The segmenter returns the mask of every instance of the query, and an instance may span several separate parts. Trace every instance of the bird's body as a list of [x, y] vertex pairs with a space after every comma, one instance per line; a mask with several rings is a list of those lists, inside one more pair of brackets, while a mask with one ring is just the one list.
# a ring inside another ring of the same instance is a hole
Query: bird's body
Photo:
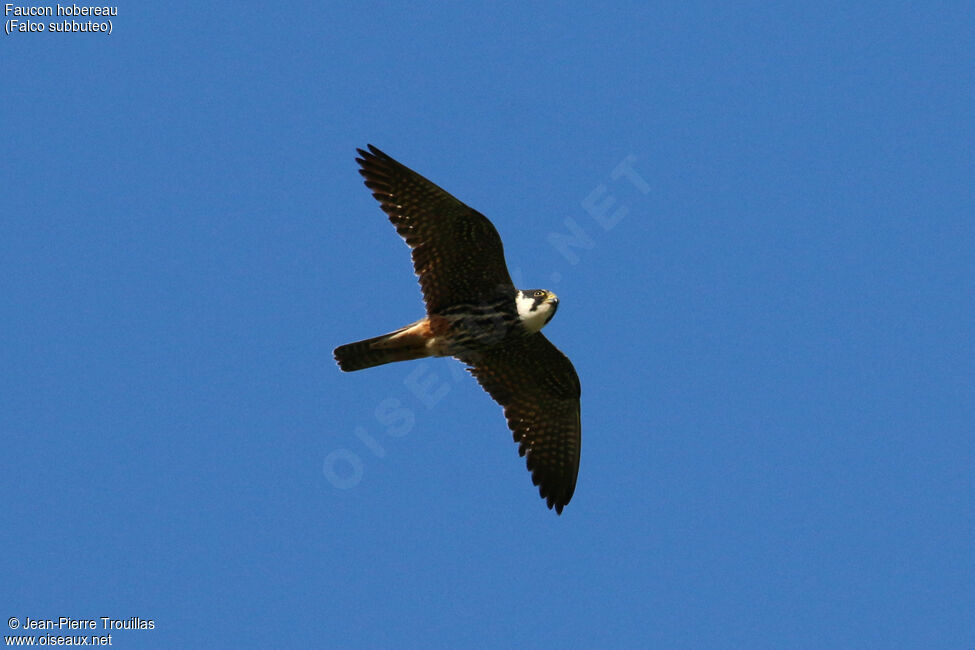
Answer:
[[509, 292], [500, 290], [496, 299], [477, 304], [463, 303], [451, 306], [395, 331], [379, 337], [341, 346], [334, 351], [341, 370], [349, 371], [362, 369], [396, 361], [409, 360], [431, 356], [438, 357], [453, 356], [462, 360], [475, 358], [477, 354], [520, 339], [537, 332], [554, 316], [559, 301], [553, 293], [542, 290]]
[[580, 385], [572, 363], [539, 332], [557, 311], [558, 299], [550, 290], [515, 290], [507, 270], [500, 238], [490, 221], [430, 182], [370, 145], [369, 151], [359, 150], [360, 173], [397, 229], [413, 250], [414, 266], [423, 291], [428, 314], [420, 320], [385, 335], [341, 346], [334, 353], [342, 371], [353, 371], [388, 363], [432, 356], [453, 356], [464, 362], [485, 389], [505, 410], [505, 414], [542, 497], [560, 513], [574, 492], [578, 469], [581, 432], [579, 409]]

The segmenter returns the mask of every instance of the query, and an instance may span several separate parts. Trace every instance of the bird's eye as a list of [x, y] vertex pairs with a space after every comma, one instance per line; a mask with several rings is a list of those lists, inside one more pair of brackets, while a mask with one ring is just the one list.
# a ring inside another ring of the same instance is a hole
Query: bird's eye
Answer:
[[534, 294], [535, 297], [541, 297], [545, 295], [545, 292], [540, 290], [536, 290]]

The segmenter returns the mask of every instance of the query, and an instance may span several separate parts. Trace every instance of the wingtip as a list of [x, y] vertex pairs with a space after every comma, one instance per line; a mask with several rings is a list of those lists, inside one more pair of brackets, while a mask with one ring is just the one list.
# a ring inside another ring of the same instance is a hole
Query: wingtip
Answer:
[[539, 488], [539, 496], [545, 501], [548, 508], [555, 511], [557, 515], [561, 515], [564, 507], [568, 503], [571, 498], [571, 493], [567, 498], [562, 494], [553, 494], [547, 491], [544, 486], [540, 485]]
[[[377, 147], [371, 144], [367, 144], [365, 149], [359, 148], [355, 149], [362, 159], [382, 158], [387, 158], [387, 155]], [[361, 159], [355, 159], [361, 163]]]

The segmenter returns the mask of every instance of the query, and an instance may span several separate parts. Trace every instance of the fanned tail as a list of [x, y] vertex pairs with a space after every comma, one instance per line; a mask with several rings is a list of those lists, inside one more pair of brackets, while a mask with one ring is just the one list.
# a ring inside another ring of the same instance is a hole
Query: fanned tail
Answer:
[[425, 321], [419, 321], [396, 331], [376, 337], [343, 345], [335, 349], [333, 354], [341, 370], [349, 372], [386, 364], [393, 362], [413, 360], [429, 356], [426, 346], [427, 340], [420, 332]]

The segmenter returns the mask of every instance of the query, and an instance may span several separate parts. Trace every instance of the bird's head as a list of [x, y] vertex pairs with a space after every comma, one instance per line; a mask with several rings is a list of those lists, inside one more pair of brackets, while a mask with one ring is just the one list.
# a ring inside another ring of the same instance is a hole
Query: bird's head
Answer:
[[516, 304], [520, 320], [526, 329], [533, 333], [542, 329], [554, 316], [559, 304], [558, 297], [551, 291], [538, 289], [534, 290], [519, 290], [516, 296]]

